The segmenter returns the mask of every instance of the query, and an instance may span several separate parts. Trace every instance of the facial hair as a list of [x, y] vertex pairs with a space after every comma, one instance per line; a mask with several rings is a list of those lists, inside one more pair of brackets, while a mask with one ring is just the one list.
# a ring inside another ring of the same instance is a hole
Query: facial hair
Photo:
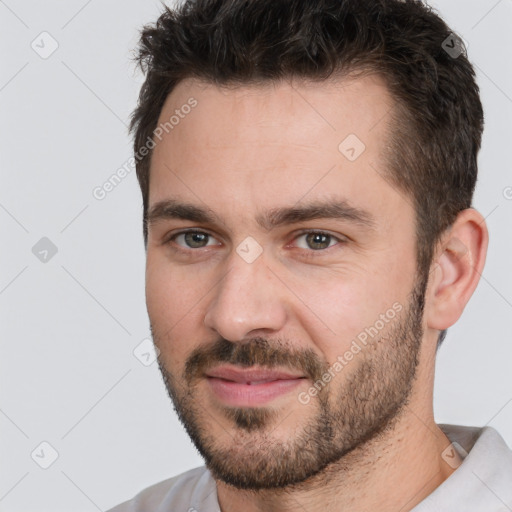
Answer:
[[[231, 432], [232, 442], [226, 444], [213, 435], [211, 425], [217, 421], [208, 408], [209, 404], [198, 400], [198, 385], [204, 378], [204, 372], [221, 364], [229, 364], [245, 367], [256, 365], [267, 368], [287, 368], [300, 371], [314, 383], [320, 379], [330, 365], [310, 349], [302, 350], [276, 340], [254, 338], [242, 343], [235, 343], [221, 338], [215, 342], [196, 348], [187, 359], [183, 373], [178, 378], [166, 369], [160, 353], [158, 361], [165, 385], [180, 420], [214, 478], [239, 489], [256, 490], [294, 487], [322, 476], [324, 484], [330, 466], [342, 460], [344, 456], [393, 428], [407, 404], [416, 374], [423, 333], [422, 323], [427, 277], [417, 279], [406, 307], [337, 375], [304, 407], [304, 414], [300, 414], [295, 428], [285, 440], [277, 439], [271, 434], [287, 416], [286, 410], [267, 407], [222, 407], [222, 412], [232, 425]], [[160, 338], [152, 325], [153, 338], [158, 348], [169, 342]]]

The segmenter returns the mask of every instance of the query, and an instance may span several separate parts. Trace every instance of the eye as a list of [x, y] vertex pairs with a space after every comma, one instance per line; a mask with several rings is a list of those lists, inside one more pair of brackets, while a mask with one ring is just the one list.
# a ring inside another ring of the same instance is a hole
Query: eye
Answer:
[[[294, 239], [295, 245], [300, 249], [304, 249], [311, 253], [312, 251], [317, 252], [322, 252], [331, 247], [345, 242], [346, 240], [328, 233], [320, 231], [307, 231], [298, 234]], [[187, 230], [176, 233], [167, 239], [165, 243], [174, 242], [179, 248], [187, 250], [200, 249], [211, 246], [220, 245], [216, 239], [209, 233], [197, 230]]]
[[188, 249], [200, 249], [208, 246], [215, 245], [219, 245], [214, 243], [208, 243], [215, 239], [209, 234], [205, 232], [199, 231], [189, 230], [174, 234], [167, 242], [174, 241], [181, 247]]
[[316, 251], [321, 251], [329, 248], [336, 244], [345, 241], [340, 238], [334, 236], [328, 233], [319, 231], [308, 231], [298, 235], [295, 240], [303, 239], [304, 241], [301, 243], [297, 243], [297, 246], [302, 249], [308, 249]]

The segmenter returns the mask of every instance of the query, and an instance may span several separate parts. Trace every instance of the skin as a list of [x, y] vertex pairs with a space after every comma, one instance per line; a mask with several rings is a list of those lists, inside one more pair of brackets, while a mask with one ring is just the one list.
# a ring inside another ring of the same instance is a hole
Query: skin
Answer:
[[[217, 450], [243, 462], [264, 452], [265, 442], [283, 446], [319, 414], [319, 396], [306, 406], [298, 401], [298, 393], [309, 389], [313, 383], [306, 378], [296, 390], [272, 400], [269, 429], [242, 429], [213, 395], [204, 379], [187, 389], [184, 366], [194, 350], [206, 350], [221, 338], [237, 344], [256, 338], [283, 341], [290, 350], [310, 351], [327, 366], [348, 350], [353, 339], [397, 302], [406, 308], [416, 281], [415, 217], [411, 200], [385, 180], [386, 164], [381, 155], [389, 127], [386, 121], [394, 101], [377, 75], [354, 79], [340, 78], [320, 83], [299, 82], [223, 88], [191, 79], [181, 82], [168, 97], [159, 120], [163, 123], [192, 96], [198, 105], [156, 144], [151, 163], [149, 208], [170, 198], [211, 209], [221, 220], [213, 224], [175, 219], [159, 219], [149, 223], [146, 278], [147, 307], [161, 367], [170, 377], [180, 397], [194, 397], [188, 404]], [[219, 503], [223, 512], [288, 511], [301, 506], [309, 512], [339, 510], [410, 510], [454, 472], [440, 455], [450, 442], [434, 422], [432, 400], [436, 345], [439, 331], [455, 324], [476, 286], [484, 264], [488, 237], [484, 219], [475, 209], [464, 210], [437, 244], [426, 291], [418, 365], [407, 401], [384, 432], [360, 444], [315, 477], [285, 489], [244, 490], [216, 478]], [[375, 222], [371, 228], [340, 219], [315, 219], [265, 230], [255, 219], [265, 210], [335, 197], [369, 213]], [[385, 337], [393, 330], [393, 321], [380, 334], [382, 343], [370, 344], [336, 376], [325, 395], [334, 407], [352, 378], [372, 354], [384, 362], [398, 349]], [[187, 247], [183, 236], [169, 240], [173, 234], [192, 227], [211, 235], [207, 248]], [[350, 134], [355, 134], [367, 147], [355, 161], [349, 161], [337, 147]], [[335, 237], [328, 249], [312, 250], [299, 230], [323, 231]], [[249, 264], [235, 250], [250, 235], [264, 251]]]

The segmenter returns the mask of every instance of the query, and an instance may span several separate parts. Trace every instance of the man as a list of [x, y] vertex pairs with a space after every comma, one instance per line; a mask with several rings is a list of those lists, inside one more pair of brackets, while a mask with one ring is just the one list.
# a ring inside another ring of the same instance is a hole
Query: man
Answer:
[[420, 2], [392, 0], [250, 0], [189, 0], [174, 11], [167, 9], [155, 25], [143, 30], [139, 59], [147, 75], [133, 119], [138, 179], [142, 189], [147, 260], [147, 306], [162, 375], [179, 418], [207, 464], [149, 488], [113, 511], [345, 511], [502, 511], [512, 507], [512, 453], [496, 430], [435, 424], [432, 403], [435, 356], [448, 328], [456, 322], [476, 287], [484, 265], [488, 235], [483, 217], [471, 207], [483, 121], [477, 84], [460, 41], [437, 15]]

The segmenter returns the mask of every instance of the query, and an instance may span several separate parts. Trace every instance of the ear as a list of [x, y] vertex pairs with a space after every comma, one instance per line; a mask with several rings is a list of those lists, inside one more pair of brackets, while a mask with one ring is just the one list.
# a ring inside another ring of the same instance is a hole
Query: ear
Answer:
[[431, 267], [429, 283], [427, 291], [426, 314], [427, 326], [432, 329], [443, 330], [451, 326], [458, 320], [478, 283], [484, 266], [488, 243], [488, 232], [485, 220], [479, 212], [471, 208], [460, 212], [456, 220], [443, 236], [438, 244]]

